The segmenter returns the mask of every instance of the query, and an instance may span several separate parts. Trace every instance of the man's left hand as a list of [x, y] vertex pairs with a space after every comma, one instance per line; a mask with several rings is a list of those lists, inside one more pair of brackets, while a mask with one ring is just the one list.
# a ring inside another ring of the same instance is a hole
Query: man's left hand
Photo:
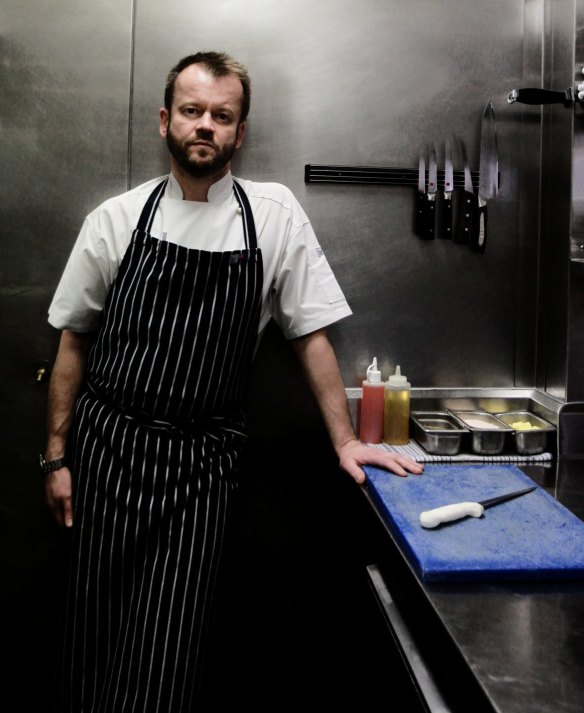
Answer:
[[423, 471], [423, 466], [408, 456], [386, 452], [370, 447], [355, 439], [347, 442], [338, 449], [340, 465], [357, 483], [361, 484], [365, 482], [366, 477], [361, 465], [371, 465], [386, 469], [399, 476], [405, 477], [410, 473], [420, 475]]

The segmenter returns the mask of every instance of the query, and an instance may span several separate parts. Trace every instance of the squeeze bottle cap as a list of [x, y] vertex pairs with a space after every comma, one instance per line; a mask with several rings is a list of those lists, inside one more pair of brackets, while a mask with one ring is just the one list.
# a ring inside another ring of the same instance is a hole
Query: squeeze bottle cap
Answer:
[[367, 381], [370, 383], [381, 383], [381, 372], [377, 368], [377, 360], [374, 356], [372, 363], [367, 369]]
[[401, 385], [407, 385], [407, 378], [405, 375], [401, 375], [400, 365], [397, 364], [395, 374], [389, 376], [388, 383], [392, 384]]

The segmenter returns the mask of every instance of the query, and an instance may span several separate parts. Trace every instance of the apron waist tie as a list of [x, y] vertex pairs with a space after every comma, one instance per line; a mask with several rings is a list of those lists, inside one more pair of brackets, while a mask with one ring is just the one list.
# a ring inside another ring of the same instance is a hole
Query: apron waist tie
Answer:
[[98, 399], [107, 403], [109, 407], [116, 410], [126, 419], [137, 422], [149, 428], [165, 430], [175, 430], [193, 435], [205, 433], [213, 437], [213, 432], [219, 431], [223, 432], [228, 431], [243, 436], [247, 436], [246, 419], [241, 404], [235, 404], [227, 411], [193, 419], [178, 419], [174, 421], [170, 421], [153, 417], [142, 411], [124, 406], [112, 400], [96, 389], [87, 380], [86, 387], [88, 392]]

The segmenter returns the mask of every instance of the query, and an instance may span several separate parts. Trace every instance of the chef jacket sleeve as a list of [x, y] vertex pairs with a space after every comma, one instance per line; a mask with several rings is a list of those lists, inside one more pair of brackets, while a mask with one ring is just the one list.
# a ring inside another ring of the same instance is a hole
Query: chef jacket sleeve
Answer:
[[352, 312], [307, 218], [306, 221], [295, 227], [287, 242], [279, 268], [271, 288], [272, 316], [288, 340], [296, 338], [327, 326], [353, 313]]
[[112, 281], [112, 268], [111, 259], [106, 246], [106, 241], [98, 228], [99, 224], [96, 211], [87, 217], [74, 246], [49, 308], [49, 323], [58, 329], [66, 329], [81, 333], [92, 331], [97, 328], [102, 310]]

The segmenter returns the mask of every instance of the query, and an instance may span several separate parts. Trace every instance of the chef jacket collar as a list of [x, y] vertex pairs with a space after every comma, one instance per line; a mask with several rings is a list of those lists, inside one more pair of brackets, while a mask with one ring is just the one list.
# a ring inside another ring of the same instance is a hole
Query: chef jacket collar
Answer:
[[[233, 180], [231, 172], [229, 172], [209, 188], [208, 197], [208, 202], [217, 203], [230, 199], [233, 195]], [[178, 200], [183, 200], [183, 191], [171, 171], [168, 184], [165, 191], [165, 197]]]

